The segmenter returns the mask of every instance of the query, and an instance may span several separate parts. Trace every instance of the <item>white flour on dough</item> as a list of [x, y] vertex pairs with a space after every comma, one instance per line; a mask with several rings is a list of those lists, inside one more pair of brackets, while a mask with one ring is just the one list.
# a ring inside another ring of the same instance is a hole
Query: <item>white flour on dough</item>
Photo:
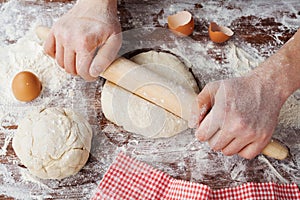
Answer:
[[[173, 136], [188, 128], [186, 121], [143, 99], [109, 82], [106, 82], [103, 88], [101, 96], [101, 101], [103, 112], [106, 118], [120, 126], [123, 126], [124, 129], [128, 131], [143, 135], [143, 136], [152, 138], [167, 137]], [[142, 67], [145, 67], [164, 77], [168, 80], [173, 81], [192, 90], [198, 94], [199, 89], [193, 76], [181, 61], [173, 55], [168, 53], [152, 51], [150, 51], [139, 54], [131, 59]]]
[[84, 166], [88, 159], [91, 146], [92, 134], [92, 130], [90, 124], [80, 115], [70, 109], [58, 108], [52, 108], [41, 109], [40, 111], [31, 112], [20, 122], [16, 133], [13, 139], [12, 145], [15, 152], [21, 161], [33, 175], [43, 179], [62, 179], [75, 174]]
[[[3, 156], [7, 155], [7, 147], [16, 131], [9, 128], [16, 126], [28, 111], [35, 111], [41, 108], [57, 106], [72, 109], [83, 115], [85, 119], [92, 119], [95, 115], [95, 110], [90, 107], [91, 103], [90, 98], [95, 96], [96, 88], [100, 85], [96, 82], [92, 83], [88, 83], [79, 77], [75, 77], [68, 74], [56, 64], [55, 60], [45, 54], [44, 55], [42, 42], [35, 35], [34, 27], [33, 25], [27, 33], [15, 43], [7, 45], [0, 45], [0, 97], [0, 125], [1, 136], [5, 143], [0, 145], [0, 155]], [[17, 101], [14, 97], [11, 90], [11, 83], [16, 73], [26, 70], [36, 73], [42, 84], [42, 90], [41, 94], [38, 98], [31, 102], [26, 103]], [[8, 166], [12, 166], [8, 172], [4, 172], [3, 180], [5, 184], [0, 187], [1, 192], [10, 196], [21, 199], [24, 198], [30, 199], [35, 195], [27, 192], [33, 190], [36, 183], [29, 180], [15, 179], [11, 177], [11, 171], [16, 174], [24, 168], [18, 166], [0, 164], [0, 168], [5, 168]], [[19, 161], [15, 158], [7, 157], [9, 163], [18, 163]], [[28, 187], [24, 186], [25, 182]], [[45, 191], [45, 195], [49, 190]], [[28, 184], [26, 182], [33, 182]]]

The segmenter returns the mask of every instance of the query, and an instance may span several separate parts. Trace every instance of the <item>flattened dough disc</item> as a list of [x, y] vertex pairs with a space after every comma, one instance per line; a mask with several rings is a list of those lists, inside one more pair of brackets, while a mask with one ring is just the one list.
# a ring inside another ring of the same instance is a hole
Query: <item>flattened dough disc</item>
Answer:
[[[146, 137], [152, 138], [171, 137], [188, 128], [186, 121], [163, 109], [133, 94], [106, 80], [102, 91], [101, 98], [102, 109], [106, 118], [116, 124], [123, 127], [127, 131], [142, 135]], [[194, 91], [194, 92], [198, 93], [199, 89], [193, 76], [184, 64], [175, 56], [169, 53], [152, 51], [148, 51], [134, 56], [131, 60], [144, 67], [148, 68], [166, 78]]]

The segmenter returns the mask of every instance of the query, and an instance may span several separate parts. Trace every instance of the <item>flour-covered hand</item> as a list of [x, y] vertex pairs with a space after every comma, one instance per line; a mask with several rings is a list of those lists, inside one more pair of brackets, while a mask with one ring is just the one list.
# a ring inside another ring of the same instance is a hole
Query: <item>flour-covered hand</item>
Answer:
[[207, 84], [198, 97], [198, 101], [200, 106], [206, 105], [208, 113], [204, 113], [199, 119], [199, 126], [196, 132], [196, 137], [201, 141], [207, 141], [212, 149], [216, 151], [221, 151], [226, 155], [238, 154], [244, 158], [251, 159], [261, 152], [264, 147], [268, 144], [276, 126], [279, 112], [283, 102], [273, 89], [274, 86], [269, 82], [265, 82], [254, 73], [252, 75], [239, 78], [234, 78], [226, 80], [218, 81]]
[[199, 107], [201, 112], [198, 116], [198, 127], [196, 131], [196, 137], [201, 141], [208, 141], [212, 149], [217, 151], [220, 150], [226, 155], [238, 154], [243, 157], [250, 159], [259, 154], [268, 143], [277, 124], [278, 117], [281, 107], [290, 95], [300, 88], [300, 57], [298, 56], [300, 49], [300, 28], [289, 41], [282, 46], [279, 50], [244, 77], [235, 78], [208, 83], [198, 96]]
[[120, 33], [121, 31], [120, 24], [117, 17], [117, 2], [114, 0], [110, 1], [110, 0], [99, 1], [95, 0], [80, 0], [75, 4], [73, 8], [59, 19], [53, 26], [44, 46], [45, 52], [55, 59], [59, 65], [65, 69], [65, 71], [74, 75], [78, 75], [88, 81], [94, 80], [98, 75], [110, 65], [115, 58], [120, 48], [122, 39]]

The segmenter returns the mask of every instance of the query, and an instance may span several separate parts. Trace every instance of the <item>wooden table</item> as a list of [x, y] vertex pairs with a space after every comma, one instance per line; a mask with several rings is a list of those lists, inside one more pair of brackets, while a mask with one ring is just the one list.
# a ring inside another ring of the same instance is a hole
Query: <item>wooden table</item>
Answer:
[[[300, 184], [300, 176], [299, 172], [300, 164], [300, 122], [294, 126], [290, 126], [282, 122], [278, 124], [274, 137], [289, 147], [291, 154], [289, 158], [283, 161], [279, 161], [261, 156], [249, 161], [236, 156], [226, 157], [217, 152], [210, 151], [207, 145], [194, 140], [193, 130], [187, 130], [172, 138], [164, 139], [149, 139], [127, 132], [106, 120], [101, 110], [100, 100], [102, 86], [105, 81], [101, 79], [94, 83], [83, 83], [86, 91], [93, 91], [89, 97], [91, 113], [89, 120], [93, 127], [94, 133], [92, 150], [87, 164], [77, 175], [61, 180], [40, 180], [30, 176], [25, 168], [20, 162], [13, 151], [9, 137], [13, 135], [18, 125], [13, 124], [7, 125], [1, 121], [0, 138], [0, 147], [8, 143], [7, 151], [5, 155], [0, 156], [1, 169], [0, 182], [0, 199], [23, 198], [25, 193], [32, 198], [59, 199], [89, 199], [92, 195], [99, 182], [119, 151], [124, 151], [128, 154], [152, 166], [169, 174], [175, 178], [206, 184], [215, 189], [238, 185], [245, 182], [255, 181], [259, 182], [272, 181], [280, 183], [293, 182]], [[193, 51], [193, 56], [203, 55], [218, 67], [208, 75], [205, 71], [198, 72], [197, 63], [193, 63], [192, 70], [201, 88], [208, 82], [233, 76], [227, 64], [231, 62], [228, 56], [228, 43], [218, 45], [211, 42], [208, 37], [208, 25], [211, 20], [231, 28], [236, 33], [230, 42], [250, 53], [256, 54], [263, 58], [266, 58], [280, 48], [297, 30], [300, 20], [300, 6], [297, 0], [293, 1], [247, 1], [247, 3], [231, 1], [201, 1], [192, 0], [188, 2], [177, 0], [156, 1], [122, 0], [119, 3], [119, 15], [125, 37], [125, 47], [131, 35], [138, 31], [150, 30], [144, 27], [157, 28], [166, 27], [166, 17], [178, 11], [187, 10], [194, 14], [195, 22], [195, 30], [189, 41], [204, 46], [204, 51]], [[48, 2], [27, 2], [19, 6], [46, 6], [48, 14], [60, 4]], [[141, 44], [138, 42], [129, 50], [123, 47], [123, 52], [130, 56]], [[53, 18], [57, 17], [62, 13], [56, 12]], [[186, 47], [174, 47], [179, 51]], [[26, 17], [25, 13], [20, 17]], [[13, 40], [7, 43], [17, 42]], [[23, 177], [27, 176], [26, 182]]]

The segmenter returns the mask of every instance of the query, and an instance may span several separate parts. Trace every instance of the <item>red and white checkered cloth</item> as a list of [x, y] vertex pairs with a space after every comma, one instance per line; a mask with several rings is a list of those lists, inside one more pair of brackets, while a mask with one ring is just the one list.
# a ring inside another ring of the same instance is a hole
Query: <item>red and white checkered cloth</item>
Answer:
[[120, 153], [105, 175], [98, 187], [93, 200], [101, 199], [102, 200], [158, 200], [187, 200], [222, 199], [238, 200], [243, 199], [263, 199], [300, 200], [300, 192], [298, 186], [294, 184], [258, 183], [247, 183], [237, 187], [223, 189], [217, 190], [213, 190], [209, 187], [205, 185], [181, 180], [177, 180], [162, 172], [146, 164], [126, 156], [124, 153]]

